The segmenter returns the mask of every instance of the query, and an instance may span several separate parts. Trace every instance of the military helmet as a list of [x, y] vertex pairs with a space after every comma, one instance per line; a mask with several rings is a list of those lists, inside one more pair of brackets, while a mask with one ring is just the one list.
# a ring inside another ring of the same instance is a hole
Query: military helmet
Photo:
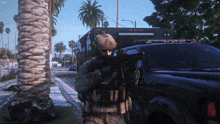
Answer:
[[114, 49], [117, 45], [117, 44], [114, 39], [110, 34], [106, 34], [103, 30], [99, 35], [96, 36], [96, 43], [94, 44], [96, 48], [101, 49], [109, 50]]

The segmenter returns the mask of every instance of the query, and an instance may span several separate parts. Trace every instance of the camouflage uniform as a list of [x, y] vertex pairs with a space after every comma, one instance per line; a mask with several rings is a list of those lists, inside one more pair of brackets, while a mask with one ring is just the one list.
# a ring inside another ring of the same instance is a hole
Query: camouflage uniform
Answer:
[[[112, 76], [107, 77], [103, 78], [100, 73], [99, 69], [94, 68], [94, 66], [92, 66], [92, 61], [94, 61], [98, 59], [98, 57], [94, 57], [93, 59], [87, 61], [80, 67], [78, 72], [78, 76], [76, 79], [75, 88], [78, 93], [78, 98], [82, 101], [84, 102], [84, 109], [81, 120], [81, 124], [126, 124], [126, 119], [130, 119], [128, 117], [128, 113], [132, 108], [132, 104], [131, 99], [129, 95], [129, 91], [127, 90], [127, 86], [133, 87], [135, 84], [138, 78], [138, 73], [134, 70], [138, 70], [138, 63], [134, 63], [134, 65], [135, 69], [131, 69], [127, 68], [126, 72], [130, 72], [124, 74], [127, 80], [126, 85], [126, 89], [124, 85], [118, 85], [118, 81], [113, 79]], [[108, 84], [113, 81], [114, 86], [105, 85], [106, 83]]]

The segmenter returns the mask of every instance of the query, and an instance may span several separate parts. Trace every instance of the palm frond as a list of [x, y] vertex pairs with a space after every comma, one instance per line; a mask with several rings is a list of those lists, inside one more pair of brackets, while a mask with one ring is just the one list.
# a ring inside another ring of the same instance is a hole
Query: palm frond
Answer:
[[93, 6], [94, 6], [99, 2], [95, 0], [92, 5]]
[[86, 24], [86, 27], [91, 26], [89, 27], [93, 27], [97, 25], [98, 24], [100, 24], [100, 20], [103, 13], [104, 15], [104, 12], [97, 8], [101, 7], [101, 5], [96, 6], [98, 2], [99, 1], [95, 0], [92, 4], [91, 1], [92, 0], [87, 0], [87, 3], [83, 1], [82, 5], [79, 10], [78, 12], [79, 12], [78, 18], [81, 20], [82, 20], [83, 25]]
[[5, 31], [8, 35], [10, 33], [10, 29], [8, 28], [6, 28]]

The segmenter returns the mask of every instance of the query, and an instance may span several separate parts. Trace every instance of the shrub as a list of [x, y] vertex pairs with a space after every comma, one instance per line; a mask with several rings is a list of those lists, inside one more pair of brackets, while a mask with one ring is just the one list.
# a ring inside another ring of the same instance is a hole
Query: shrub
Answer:
[[1, 81], [7, 81], [8, 77], [7, 79], [7, 75], [3, 75], [1, 79]]
[[3, 75], [1, 81], [6, 81], [11, 79], [15, 79], [17, 74], [18, 73], [13, 71], [15, 70], [11, 70], [7, 75]]

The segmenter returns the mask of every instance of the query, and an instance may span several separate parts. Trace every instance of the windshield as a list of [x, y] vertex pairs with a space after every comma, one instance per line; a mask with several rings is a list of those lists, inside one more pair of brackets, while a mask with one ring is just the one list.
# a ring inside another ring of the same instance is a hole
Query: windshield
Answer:
[[168, 45], [153, 45], [144, 47], [143, 50], [147, 55], [148, 53], [148, 61], [144, 61], [144, 63], [145, 67], [149, 68], [152, 70], [168, 70], [185, 69], [206, 68], [220, 68], [220, 50], [214, 47], [204, 44], [170, 44]]

